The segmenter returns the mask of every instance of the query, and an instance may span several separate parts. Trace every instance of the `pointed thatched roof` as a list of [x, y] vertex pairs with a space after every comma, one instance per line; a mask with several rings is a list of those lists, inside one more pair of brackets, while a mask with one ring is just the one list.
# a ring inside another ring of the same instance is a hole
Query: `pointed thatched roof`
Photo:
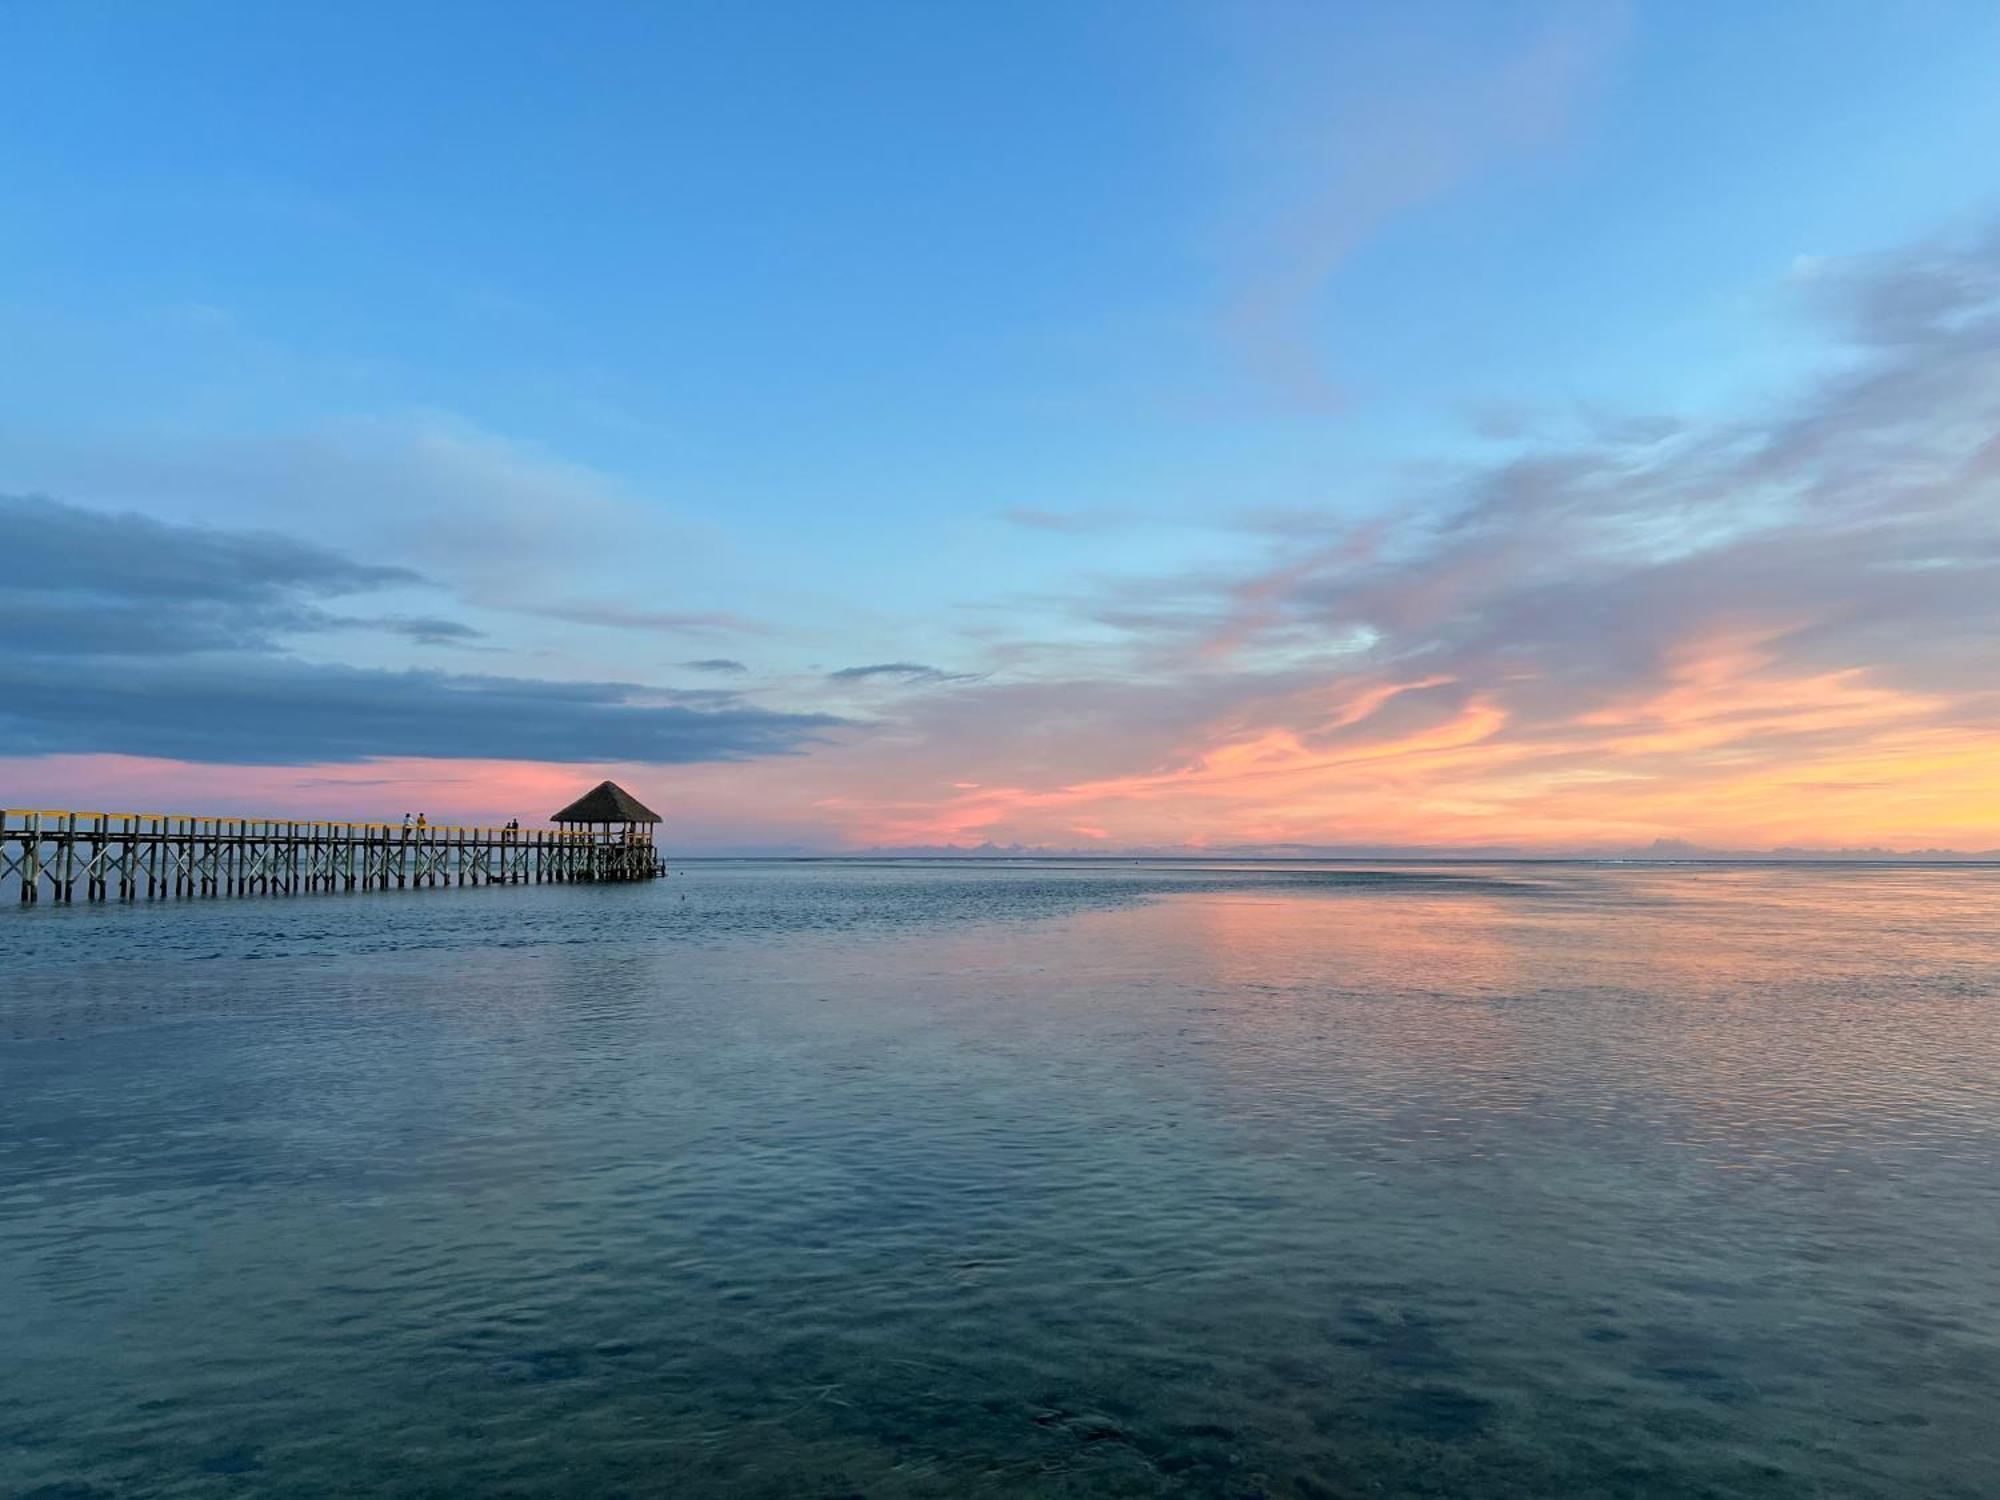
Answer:
[[587, 824], [614, 822], [656, 824], [662, 821], [661, 817], [638, 801], [616, 784], [607, 780], [553, 816], [550, 821], [556, 824], [578, 823]]

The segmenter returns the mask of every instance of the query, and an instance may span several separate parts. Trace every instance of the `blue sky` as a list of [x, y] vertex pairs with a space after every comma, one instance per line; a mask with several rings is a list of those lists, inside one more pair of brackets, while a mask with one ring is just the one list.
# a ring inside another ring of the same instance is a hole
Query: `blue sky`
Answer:
[[629, 682], [679, 692], [713, 682], [679, 662], [728, 658], [770, 711], [895, 722], [895, 708], [844, 700], [828, 671], [909, 660], [951, 675], [1135, 673], [1131, 633], [1090, 598], [1268, 562], [1289, 517], [1323, 529], [1397, 511], [1474, 467], [1629, 421], [1730, 422], [1842, 359], [1800, 290], [1818, 268], [1965, 231], [1994, 209], [2000, 125], [2000, 9], [1938, 3], [1488, 5], [5, 5], [0, 16], [9, 72], [0, 136], [0, 492], [288, 538], [422, 575], [380, 608], [463, 623], [457, 644], [353, 627], [262, 642], [313, 664]]

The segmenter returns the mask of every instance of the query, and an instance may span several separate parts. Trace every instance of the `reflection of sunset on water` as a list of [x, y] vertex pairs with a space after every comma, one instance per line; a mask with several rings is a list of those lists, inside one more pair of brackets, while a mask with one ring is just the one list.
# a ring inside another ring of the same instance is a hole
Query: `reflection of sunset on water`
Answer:
[[[532, 1419], [574, 1453], [630, 1451], [635, 1426], [698, 1492], [783, 1494], [836, 1469], [862, 1493], [896, 1495], [916, 1450], [948, 1472], [953, 1495], [1038, 1496], [1048, 1472], [1083, 1476], [1082, 1493], [1160, 1493], [1159, 1473], [1216, 1475], [1187, 1496], [1235, 1495], [1246, 1472], [1380, 1476], [1382, 1492], [1543, 1496], [1614, 1494], [1641, 1467], [1704, 1493], [1846, 1494], [1857, 1431], [1884, 1483], [1869, 1500], [1981, 1494], [2000, 1319], [1990, 1248], [2000, 1234], [2000, 869], [949, 861], [699, 863], [642, 886], [446, 890], [264, 902], [15, 911], [3, 1041], [25, 1064], [7, 1105], [28, 1123], [0, 1247], [0, 1283], [31, 1289], [12, 1343], [19, 1426], [65, 1437], [0, 1453], [33, 1476], [183, 1465], [184, 1411], [149, 1400], [155, 1368], [207, 1390], [276, 1454], [285, 1433], [340, 1431], [339, 1484], [394, 1489], [409, 1452], [360, 1440], [434, 1410], [441, 1378], [467, 1419], [426, 1446], [444, 1485], [535, 1470], [543, 1453], [460, 1435]], [[135, 1234], [203, 1246], [125, 1274]], [[1775, 1490], [1742, 1454], [1791, 1433]], [[257, 1183], [254, 1213], [216, 1214], [217, 1184]], [[73, 1350], [108, 1331], [121, 1355], [84, 1370]], [[1027, 1488], [990, 1480], [1024, 1450], [1037, 1466]], [[1208, 1468], [1147, 1468], [1139, 1455], [1199, 1452]], [[86, 931], [104, 961], [68, 961]]]
[[1494, 1151], [1478, 1121], [1504, 1114], [1550, 1144], [1583, 1132], [1647, 1129], [1712, 1166], [1853, 1169], [1893, 1135], [1896, 1149], [1970, 1150], [1965, 1132], [1987, 1137], [1996, 1123], [1963, 1113], [2000, 1071], [2000, 1044], [1982, 991], [1887, 1010], [1866, 1001], [1899, 990], [1912, 966], [1986, 966], [2000, 919], [2000, 883], [1937, 870], [1725, 868], [1681, 871], [1514, 865], [1246, 871], [1250, 889], [1166, 898], [1144, 909], [1082, 916], [1093, 984], [1140, 987], [1166, 973], [1201, 992], [1184, 1025], [1240, 1128], [1282, 1115], [1287, 1135], [1318, 1122], [1361, 1154], [1427, 1140], [1457, 1142], [1472, 1159]]

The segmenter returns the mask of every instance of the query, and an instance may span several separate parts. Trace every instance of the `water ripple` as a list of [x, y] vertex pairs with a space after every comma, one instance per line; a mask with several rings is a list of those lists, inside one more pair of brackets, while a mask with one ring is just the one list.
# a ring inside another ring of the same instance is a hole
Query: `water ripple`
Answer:
[[1, 1492], [52, 1495], [646, 1494], [760, 1496], [1986, 1496], [2000, 1491], [1990, 1394], [1999, 1387], [2000, 875], [1982, 870], [1382, 870], [937, 868], [719, 865], [634, 890], [539, 888], [7, 915], [0, 1043]]

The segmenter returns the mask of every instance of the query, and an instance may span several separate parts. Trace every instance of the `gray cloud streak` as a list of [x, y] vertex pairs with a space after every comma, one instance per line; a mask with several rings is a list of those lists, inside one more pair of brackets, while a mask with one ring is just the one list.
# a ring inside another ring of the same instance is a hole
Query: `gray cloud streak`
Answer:
[[[1595, 419], [1579, 443], [1535, 450], [1436, 481], [1400, 510], [1357, 526], [1334, 513], [1246, 518], [1242, 534], [1267, 541], [1270, 563], [1252, 573], [1205, 571], [1107, 584], [1067, 602], [1083, 621], [1127, 632], [1116, 658], [1084, 645], [1036, 661], [1034, 681], [995, 681], [911, 696], [898, 707], [895, 744], [913, 768], [946, 763], [971, 782], [1041, 787], [1183, 767], [1205, 747], [1287, 730], [1308, 748], [1340, 752], [1466, 722], [1475, 702], [1494, 711], [1481, 743], [1506, 752], [1510, 774], [1621, 772], [1691, 787], [1712, 771], [1840, 761], [1879, 730], [2000, 733], [2000, 233], [1819, 270], [1802, 289], [1834, 339], [1834, 372], [1766, 413], [1708, 425]], [[1637, 748], [1677, 710], [1699, 726], [1698, 736], [1650, 753]], [[1823, 790], [1853, 785], [1836, 776], [1810, 782]]]
[[354, 621], [357, 625], [373, 626], [405, 637], [418, 644], [442, 646], [461, 645], [484, 638], [486, 633], [461, 622], [430, 616], [392, 615]]
[[1627, 23], [1623, 4], [1551, 12], [1537, 32], [1500, 64], [1428, 45], [1433, 71], [1415, 87], [1384, 94], [1369, 67], [1364, 42], [1345, 7], [1305, 4], [1238, 7], [1225, 13], [1256, 37], [1254, 77], [1244, 80], [1248, 118], [1232, 133], [1268, 152], [1270, 142], [1283, 142], [1281, 160], [1261, 163], [1293, 184], [1259, 236], [1251, 274], [1227, 315], [1226, 328], [1271, 390], [1306, 408], [1332, 409], [1342, 395], [1323, 363], [1315, 328], [1318, 305], [1340, 266], [1385, 225], [1429, 201], [1442, 197], [1509, 155], [1544, 149], [1562, 136], [1618, 44]]
[[896, 679], [907, 685], [944, 683], [969, 680], [971, 674], [953, 674], [925, 664], [909, 662], [891, 662], [846, 667], [827, 673], [828, 679], [835, 682], [856, 683], [877, 679]]
[[175, 524], [133, 513], [90, 510], [44, 497], [0, 495], [0, 529], [8, 536], [8, 585], [46, 592], [77, 591], [135, 600], [166, 601], [267, 601], [295, 594], [326, 597], [424, 580], [408, 568], [359, 564], [332, 550], [267, 531], [218, 529]]
[[798, 752], [844, 722], [829, 715], [777, 713], [745, 704], [697, 708], [629, 683], [585, 683], [317, 665], [270, 657], [179, 660], [137, 675], [78, 674], [53, 661], [15, 660], [0, 668], [0, 731], [13, 754], [118, 753], [213, 763], [271, 765], [349, 762], [380, 757], [490, 758], [572, 762], [626, 761], [660, 763], [727, 761]]
[[25, 652], [71, 656], [106, 654], [157, 657], [209, 651], [270, 651], [282, 637], [361, 627], [384, 629], [426, 644], [456, 644], [478, 637], [472, 627], [437, 617], [394, 615], [363, 618], [334, 612], [323, 606], [337, 598], [426, 582], [410, 568], [362, 564], [338, 552], [271, 532], [179, 525], [132, 513], [97, 511], [43, 497], [0, 495], [0, 530], [9, 538], [9, 567], [0, 577], [0, 629]]
[[181, 526], [141, 516], [94, 511], [39, 497], [0, 497], [0, 525], [8, 532], [13, 564], [0, 585], [0, 628], [15, 645], [0, 661], [0, 752], [15, 755], [106, 752], [232, 764], [301, 764], [390, 756], [680, 763], [795, 753], [845, 723], [832, 715], [767, 711], [728, 691], [670, 692], [639, 685], [364, 668], [302, 661], [283, 652], [283, 638], [348, 629], [381, 629], [425, 646], [465, 646], [483, 634], [464, 623], [430, 615], [337, 613], [324, 606], [331, 600], [423, 580], [409, 568], [373, 566], [274, 533]]
[[1670, 432], [1660, 424], [1600, 424], [1596, 442], [1536, 452], [1467, 475], [1439, 499], [1331, 544], [1287, 546], [1267, 570], [1250, 578], [1187, 578], [1139, 587], [1087, 606], [1094, 619], [1144, 633], [1148, 646], [1208, 670], [1273, 662], [1361, 638], [1372, 643], [1335, 670], [1415, 678], [1447, 674], [1505, 709], [1511, 735], [1541, 735], [1665, 685], [1703, 641], [1755, 640], [1769, 678], [1858, 671], [1896, 689], [1952, 695], [1957, 715], [1992, 713], [2000, 630], [2000, 234], [1819, 270], [1808, 292], [1845, 348], [1843, 370], [1771, 417]]
[[761, 635], [769, 633], [769, 627], [757, 621], [727, 612], [682, 612], [653, 610], [624, 605], [586, 602], [526, 608], [522, 612], [572, 623], [626, 630], [638, 630], [675, 634], [731, 633]]

